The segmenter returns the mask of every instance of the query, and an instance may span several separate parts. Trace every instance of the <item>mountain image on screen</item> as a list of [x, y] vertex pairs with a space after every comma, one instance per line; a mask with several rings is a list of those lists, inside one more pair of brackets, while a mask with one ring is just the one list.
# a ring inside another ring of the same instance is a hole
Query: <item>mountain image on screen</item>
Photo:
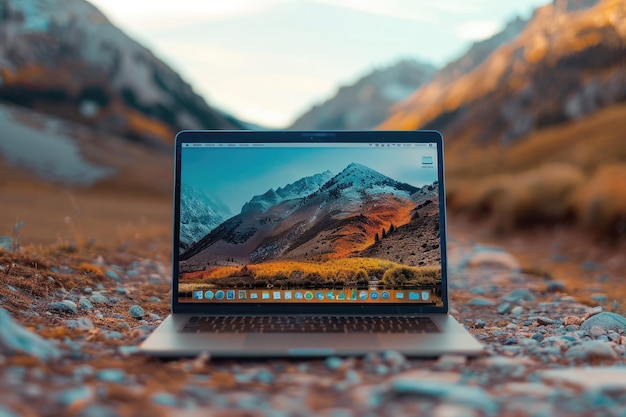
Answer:
[[[361, 164], [351, 163], [336, 175], [326, 171], [252, 197], [238, 214], [226, 219], [180, 253], [179, 260], [180, 281], [186, 283], [197, 283], [199, 288], [228, 287], [321, 288], [372, 285], [373, 281], [386, 288], [409, 288], [432, 287], [441, 283], [441, 260], [437, 182], [420, 187], [397, 181]], [[181, 205], [181, 220], [201, 214], [182, 213], [186, 208]]]

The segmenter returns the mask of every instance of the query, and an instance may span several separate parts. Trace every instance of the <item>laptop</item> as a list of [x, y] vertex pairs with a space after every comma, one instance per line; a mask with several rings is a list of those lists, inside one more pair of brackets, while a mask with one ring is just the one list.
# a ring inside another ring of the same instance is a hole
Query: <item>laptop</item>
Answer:
[[447, 354], [477, 355], [483, 347], [451, 316], [449, 312], [446, 260], [446, 227], [442, 135], [435, 131], [183, 131], [176, 136], [173, 236], [172, 313], [141, 345], [141, 351], [154, 356], [194, 356], [206, 352], [213, 357], [301, 357], [339, 355], [357, 355], [394, 350], [409, 356], [436, 356]]

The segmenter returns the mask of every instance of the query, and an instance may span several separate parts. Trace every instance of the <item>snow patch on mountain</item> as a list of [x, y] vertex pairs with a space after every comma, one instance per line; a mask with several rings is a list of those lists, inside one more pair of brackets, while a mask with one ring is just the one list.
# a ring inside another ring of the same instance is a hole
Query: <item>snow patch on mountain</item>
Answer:
[[217, 198], [208, 196], [207, 194], [187, 184], [182, 184], [181, 188], [180, 227], [180, 240], [181, 244], [179, 248], [180, 253], [204, 237], [231, 215], [230, 211], [225, 204]]
[[326, 191], [333, 197], [339, 197], [356, 200], [361, 198], [365, 195], [372, 195], [389, 194], [407, 198], [412, 194], [420, 190], [419, 188], [395, 180], [359, 163], [350, 163], [345, 169], [330, 180], [322, 187], [320, 191]]
[[275, 190], [273, 188], [261, 195], [256, 195], [242, 207], [241, 213], [252, 211], [265, 211], [269, 208], [284, 201], [305, 197], [318, 190], [325, 183], [332, 178], [333, 174], [329, 171], [324, 172], [303, 178], [295, 182], [279, 188]]

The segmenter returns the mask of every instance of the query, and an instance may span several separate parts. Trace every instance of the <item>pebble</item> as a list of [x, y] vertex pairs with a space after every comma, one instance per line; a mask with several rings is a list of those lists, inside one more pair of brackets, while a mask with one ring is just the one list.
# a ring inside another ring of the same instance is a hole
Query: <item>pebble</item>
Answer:
[[497, 309], [498, 314], [508, 314], [512, 309], [512, 304], [507, 302], [504, 302], [499, 305]]
[[87, 287], [83, 289], [83, 293], [86, 294], [90, 294], [94, 291], [93, 290], [91, 287]]
[[96, 372], [96, 377], [99, 381], [117, 383], [121, 383], [125, 381], [126, 375], [125, 371], [122, 369], [118, 369], [113, 368], [109, 369], [104, 369]]
[[622, 332], [626, 332], [626, 317], [623, 316], [616, 313], [608, 312], [602, 312], [587, 318], [580, 326], [580, 330], [588, 332], [595, 326], [599, 326], [606, 332], [611, 331]]
[[94, 304], [108, 304], [110, 303], [109, 299], [101, 294], [94, 294], [90, 296], [90, 301]]
[[144, 316], [144, 312], [143, 308], [137, 305], [134, 305], [130, 307], [128, 313], [129, 311], [130, 316], [136, 319], [142, 319]]
[[153, 303], [157, 303], [161, 302], [161, 300], [160, 298], [155, 296], [151, 296], [150, 298], [149, 296], [148, 302]]
[[176, 397], [174, 395], [167, 393], [163, 392], [159, 392], [152, 395], [152, 401], [157, 404], [166, 406], [171, 407], [175, 407], [178, 405], [178, 401]]
[[94, 329], [94, 325], [92, 321], [88, 318], [86, 317], [81, 317], [75, 320], [67, 320], [66, 324], [69, 329], [85, 330], [89, 330]]
[[88, 311], [90, 311], [93, 309], [93, 305], [87, 298], [81, 297], [78, 302], [81, 309]]
[[468, 386], [433, 380], [423, 380], [404, 378], [397, 378], [391, 384], [391, 391], [403, 395], [412, 394], [439, 399], [447, 403], [451, 402], [474, 407], [480, 410], [487, 416], [492, 416], [496, 414], [498, 410], [498, 405], [484, 389], [476, 386]]
[[552, 281], [548, 283], [546, 290], [549, 292], [564, 292], [566, 287], [564, 283], [557, 281]]
[[72, 314], [77, 314], [77, 308], [76, 304], [70, 301], [66, 300], [65, 300], [61, 302], [53, 302], [48, 304], [48, 310], [58, 311], [63, 313]]
[[470, 288], [470, 292], [473, 294], [479, 295], [483, 295], [485, 294], [485, 290], [481, 287], [477, 286]]
[[64, 407], [68, 407], [80, 401], [86, 401], [93, 397], [94, 392], [92, 388], [86, 385], [82, 385], [77, 387], [68, 389], [61, 392], [57, 394], [57, 403]]
[[470, 304], [476, 306], [491, 306], [495, 305], [495, 301], [489, 299], [476, 297], [470, 300]]
[[47, 340], [21, 326], [12, 319], [10, 315], [4, 308], [0, 307], [0, 354], [5, 355], [11, 355], [17, 353], [22, 353], [36, 357], [44, 361], [60, 357], [60, 352]]
[[539, 378], [549, 383], [571, 386], [575, 386], [584, 391], [609, 392], [626, 392], [626, 367], [622, 366], [613, 366], [609, 367], [593, 367], [561, 369], [542, 371], [538, 374]]
[[324, 362], [324, 363], [329, 369], [334, 370], [338, 369], [342, 366], [343, 362], [341, 358], [333, 356], [327, 358]]
[[18, 414], [16, 414], [12, 412], [8, 409], [6, 408], [2, 405], [0, 405], [0, 417], [19, 417]]
[[161, 320], [161, 317], [157, 314], [153, 313], [149, 313], [148, 316], [150, 318], [153, 320]]
[[595, 359], [617, 359], [617, 354], [608, 343], [596, 340], [588, 341], [580, 345], [572, 347], [565, 353], [565, 357], [577, 361], [583, 361]]
[[484, 328], [486, 324], [486, 322], [485, 321], [481, 319], [477, 319], [474, 324], [474, 327], [480, 329]]
[[531, 291], [525, 288], [516, 288], [504, 296], [503, 295], [502, 300], [509, 303], [520, 304], [524, 301], [529, 301], [531, 302], [536, 300], [535, 296], [533, 295]]
[[396, 370], [408, 364], [407, 358], [401, 353], [397, 351], [393, 350], [388, 350], [383, 352], [382, 356], [382, 360], [389, 366], [393, 369]]
[[110, 408], [103, 405], [97, 404], [91, 404], [82, 409], [77, 415], [77, 417], [117, 417], [120, 415], [114, 411]]
[[551, 325], [556, 323], [556, 321], [548, 317], [542, 316], [538, 316], [540, 317], [536, 317], [536, 320], [539, 325]]
[[116, 292], [120, 294], [126, 294], [126, 288], [119, 286], [118, 285], [115, 289]]
[[105, 272], [105, 275], [109, 278], [114, 279], [112, 280], [119, 281], [120, 279], [120, 277], [118, 273], [113, 270], [110, 269]]
[[130, 330], [131, 328], [130, 324], [129, 323], [125, 321], [120, 321], [122, 322], [118, 322], [118, 328], [125, 330]]
[[119, 332], [117, 331], [103, 330], [103, 334], [106, 339], [110, 339], [119, 340], [123, 338], [123, 335]]
[[511, 311], [512, 314], [516, 317], [520, 317], [523, 311], [523, 307], [519, 306], [515, 306]]

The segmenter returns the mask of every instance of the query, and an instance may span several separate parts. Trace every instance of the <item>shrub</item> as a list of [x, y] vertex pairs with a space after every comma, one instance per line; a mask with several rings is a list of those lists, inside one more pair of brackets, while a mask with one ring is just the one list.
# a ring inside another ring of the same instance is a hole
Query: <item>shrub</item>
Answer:
[[592, 177], [576, 194], [576, 213], [582, 225], [595, 234], [597, 238], [604, 237], [614, 240], [626, 236], [626, 164], [615, 164], [599, 168]]

